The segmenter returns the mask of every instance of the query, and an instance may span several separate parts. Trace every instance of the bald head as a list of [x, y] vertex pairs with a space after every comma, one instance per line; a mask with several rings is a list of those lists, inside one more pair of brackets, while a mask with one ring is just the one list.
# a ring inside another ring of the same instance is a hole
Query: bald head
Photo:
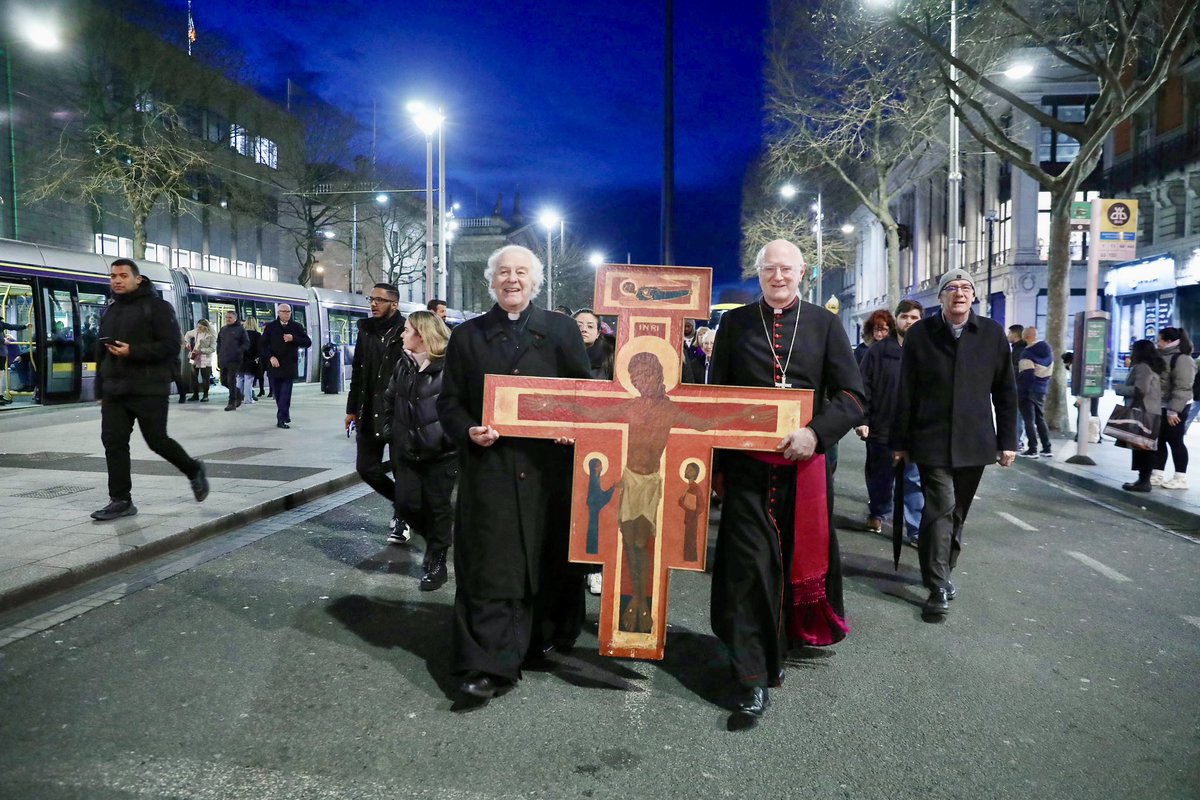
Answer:
[[1038, 342], [1038, 330], [1032, 326], [1027, 326], [1022, 333], [1022, 337], [1027, 345], [1032, 345]]
[[772, 308], [787, 308], [795, 302], [798, 296], [799, 285], [803, 276], [805, 264], [800, 250], [795, 244], [783, 239], [777, 239], [768, 243], [758, 252], [755, 265], [764, 299]]

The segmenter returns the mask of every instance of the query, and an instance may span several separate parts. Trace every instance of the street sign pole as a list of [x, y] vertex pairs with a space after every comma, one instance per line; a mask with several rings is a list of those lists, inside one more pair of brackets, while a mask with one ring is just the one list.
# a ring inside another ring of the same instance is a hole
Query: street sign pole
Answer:
[[[1077, 340], [1075, 358], [1083, 361], [1086, 357], [1086, 324], [1091, 312], [1097, 311], [1097, 300], [1100, 254], [1099, 246], [1102, 208], [1102, 200], [1098, 196], [1091, 201], [1091, 215], [1089, 233], [1089, 250], [1084, 319], [1085, 334]], [[1077, 396], [1080, 400], [1077, 425], [1077, 441], [1076, 454], [1068, 459], [1068, 463], [1087, 465], [1095, 465], [1095, 461], [1087, 455], [1091, 400], [1082, 391], [1083, 379], [1079, 383]], [[1085, 374], [1086, 366], [1081, 364], [1079, 375]]]

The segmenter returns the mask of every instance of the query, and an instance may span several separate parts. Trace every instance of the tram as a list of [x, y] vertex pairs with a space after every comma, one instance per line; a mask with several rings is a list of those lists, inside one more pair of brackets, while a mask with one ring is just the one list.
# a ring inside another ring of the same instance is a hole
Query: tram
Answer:
[[[95, 354], [100, 318], [110, 300], [109, 257], [0, 238], [0, 306], [5, 362], [0, 374], [0, 404], [59, 403], [95, 399]], [[299, 353], [298, 375], [308, 382], [320, 380], [321, 348], [328, 343], [339, 350], [344, 379], [348, 381], [357, 335], [357, 323], [370, 314], [366, 298], [349, 293], [188, 269], [171, 269], [159, 263], [138, 260], [139, 269], [164, 299], [173, 304], [182, 331], [192, 330], [200, 319], [206, 319], [219, 331], [226, 311], [235, 311], [241, 319], [255, 318], [261, 325], [275, 319], [275, 304], [288, 302], [293, 308], [293, 319], [306, 327], [314, 346]], [[449, 309], [447, 321], [453, 325], [475, 314]], [[421, 304], [401, 303], [404, 315], [425, 307]], [[181, 350], [181, 367], [188, 369]]]

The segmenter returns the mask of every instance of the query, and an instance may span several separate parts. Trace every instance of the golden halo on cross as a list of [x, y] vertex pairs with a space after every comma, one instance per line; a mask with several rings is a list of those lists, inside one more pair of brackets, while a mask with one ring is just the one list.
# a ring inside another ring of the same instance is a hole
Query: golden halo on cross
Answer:
[[614, 366], [615, 377], [627, 391], [634, 395], [640, 394], [632, 383], [629, 373], [629, 363], [634, 355], [644, 352], [653, 353], [663, 367], [663, 379], [666, 390], [670, 391], [680, 383], [681, 364], [680, 357], [673, 346], [665, 340], [654, 336], [638, 336], [630, 339], [621, 347], [617, 354]]
[[607, 455], [602, 452], [594, 451], [589, 453], [582, 459], [581, 466], [584, 474], [590, 476], [590, 464], [593, 459], [601, 461], [600, 474], [603, 475], [607, 473], [609, 466], [609, 461]]

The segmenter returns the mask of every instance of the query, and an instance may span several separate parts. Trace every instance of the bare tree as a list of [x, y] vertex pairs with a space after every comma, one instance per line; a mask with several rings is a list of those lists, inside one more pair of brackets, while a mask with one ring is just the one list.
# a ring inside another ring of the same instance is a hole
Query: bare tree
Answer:
[[[1045, 0], [1032, 4], [999, 0], [981, 0], [961, 22], [962, 36], [953, 53], [949, 45], [947, 7], [945, 0], [917, 0], [902, 9], [895, 7], [889, 16], [894, 26], [908, 34], [938, 60], [938, 75], [963, 126], [988, 149], [1035, 180], [1051, 197], [1046, 339], [1059, 352], [1066, 342], [1070, 265], [1070, 205], [1083, 182], [1098, 165], [1109, 133], [1155, 95], [1174, 67], [1196, 52], [1196, 13], [1200, 0], [1107, 0], [1100, 2]], [[1016, 92], [997, 76], [998, 63], [1023, 47], [1037, 56], [1042, 71], [1093, 84], [1096, 92], [1084, 121], [1062, 120]], [[1061, 138], [1078, 142], [1078, 155], [1058, 173], [1043, 166], [1036, 148], [1020, 137], [1004, 118], [1011, 108]], [[1052, 428], [1068, 429], [1066, 370], [1056, 359], [1046, 411]]]
[[[378, 265], [383, 280], [398, 286], [419, 282], [426, 275], [425, 252], [426, 231], [424, 203], [414, 195], [387, 192], [387, 203], [372, 202], [364, 227], [371, 232], [359, 241], [363, 248], [361, 256], [364, 263], [370, 266]], [[415, 183], [413, 178], [399, 169], [389, 167], [377, 181], [379, 188], [398, 187]]]
[[[888, 242], [888, 294], [893, 303], [900, 298], [899, 225], [890, 208], [893, 201], [945, 162], [945, 150], [939, 127], [945, 121], [948, 107], [930, 58], [918, 50], [898, 48], [867, 33], [870, 28], [860, 0], [822, 4], [816, 12], [791, 3], [777, 12], [770, 50], [768, 107], [779, 130], [768, 148], [772, 175], [782, 179], [819, 170], [832, 175], [849, 189], [851, 195], [880, 221]], [[786, 223], [786, 215], [769, 214], [764, 223]]]

